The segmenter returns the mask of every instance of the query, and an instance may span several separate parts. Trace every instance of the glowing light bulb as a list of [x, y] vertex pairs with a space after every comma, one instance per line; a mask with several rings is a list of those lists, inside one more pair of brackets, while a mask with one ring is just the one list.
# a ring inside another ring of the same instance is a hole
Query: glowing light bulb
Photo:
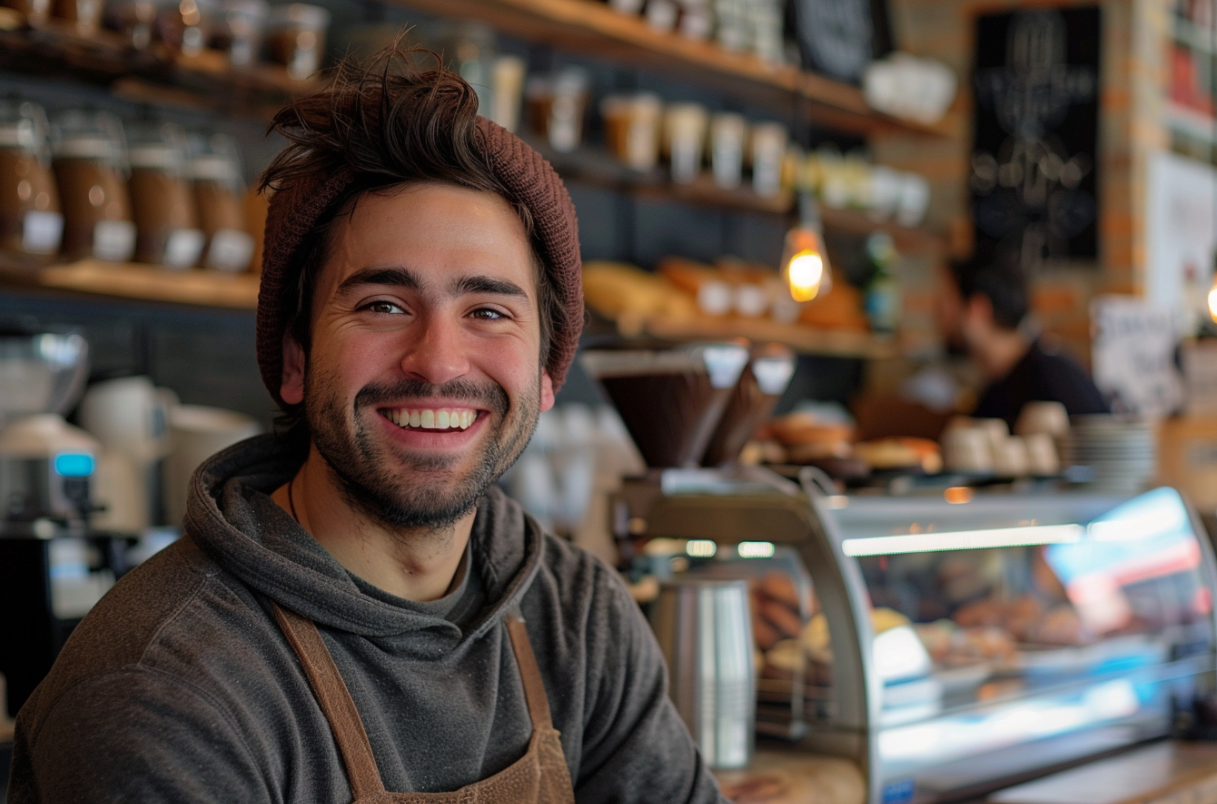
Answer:
[[1208, 308], [1211, 319], [1217, 324], [1217, 283], [1210, 290], [1207, 297]]
[[819, 252], [806, 249], [797, 253], [790, 261], [787, 273], [787, 279], [792, 298], [798, 302], [812, 301], [819, 293], [824, 273], [824, 261], [822, 256]]

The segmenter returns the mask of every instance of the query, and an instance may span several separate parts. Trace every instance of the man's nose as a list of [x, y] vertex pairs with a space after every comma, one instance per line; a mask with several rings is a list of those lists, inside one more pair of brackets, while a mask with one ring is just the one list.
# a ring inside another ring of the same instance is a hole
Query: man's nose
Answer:
[[463, 329], [458, 322], [437, 314], [427, 314], [419, 319], [409, 332], [410, 342], [401, 361], [401, 368], [408, 377], [435, 385], [440, 385], [466, 375], [470, 369], [468, 351]]

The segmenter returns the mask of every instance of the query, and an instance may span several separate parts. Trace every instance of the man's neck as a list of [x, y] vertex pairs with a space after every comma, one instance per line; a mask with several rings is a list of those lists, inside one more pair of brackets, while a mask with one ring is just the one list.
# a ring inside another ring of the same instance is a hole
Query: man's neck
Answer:
[[389, 593], [412, 601], [428, 601], [441, 598], [450, 591], [465, 553], [475, 514], [474, 510], [445, 529], [392, 529], [372, 520], [351, 506], [323, 460], [314, 451], [292, 480], [272, 493], [272, 499], [286, 511], [342, 565], [356, 576]]
[[986, 377], [990, 380], [996, 381], [1006, 377], [1026, 355], [1031, 345], [1031, 340], [1020, 330], [998, 330], [991, 332], [981, 347], [976, 350], [976, 359]]

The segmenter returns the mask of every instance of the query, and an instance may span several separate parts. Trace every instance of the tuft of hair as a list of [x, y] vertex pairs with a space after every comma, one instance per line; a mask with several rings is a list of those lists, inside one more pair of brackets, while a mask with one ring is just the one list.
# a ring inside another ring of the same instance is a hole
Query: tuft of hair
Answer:
[[1025, 270], [1014, 260], [996, 253], [976, 253], [967, 260], [952, 263], [950, 267], [961, 297], [966, 301], [978, 295], [982, 295], [989, 300], [993, 311], [994, 322], [1003, 329], [1014, 330], [1020, 326], [1030, 311], [1030, 295], [1029, 279]]
[[[361, 184], [394, 184], [410, 181], [439, 181], [503, 193], [504, 189], [494, 178], [486, 161], [474, 148], [478, 100], [475, 90], [456, 73], [444, 68], [438, 54], [420, 47], [403, 48], [399, 41], [379, 54], [366, 67], [349, 58], [340, 64], [326, 90], [294, 101], [276, 114], [269, 128], [290, 142], [274, 159], [261, 176], [260, 189], [278, 189], [300, 180], [346, 168], [366, 178]], [[435, 62], [431, 69], [423, 69], [427, 62]]]

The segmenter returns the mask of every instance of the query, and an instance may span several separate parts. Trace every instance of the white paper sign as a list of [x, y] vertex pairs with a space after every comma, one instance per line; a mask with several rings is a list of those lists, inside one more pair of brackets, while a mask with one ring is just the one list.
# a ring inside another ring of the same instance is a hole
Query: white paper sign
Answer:
[[122, 262], [129, 261], [134, 253], [136, 238], [136, 227], [131, 221], [115, 220], [104, 220], [98, 222], [94, 227], [93, 250], [94, 256], [98, 259], [107, 261]]
[[1092, 370], [1095, 383], [1112, 404], [1113, 412], [1163, 417], [1178, 411], [1183, 405], [1184, 395], [1182, 378], [1175, 362], [1179, 328], [1179, 311], [1130, 296], [1099, 296], [1092, 301], [1091, 314], [1094, 330], [1092, 349]]
[[25, 252], [35, 254], [53, 254], [58, 251], [61, 241], [64, 223], [64, 218], [60, 213], [47, 211], [27, 211], [23, 219], [23, 231], [22, 248]]

